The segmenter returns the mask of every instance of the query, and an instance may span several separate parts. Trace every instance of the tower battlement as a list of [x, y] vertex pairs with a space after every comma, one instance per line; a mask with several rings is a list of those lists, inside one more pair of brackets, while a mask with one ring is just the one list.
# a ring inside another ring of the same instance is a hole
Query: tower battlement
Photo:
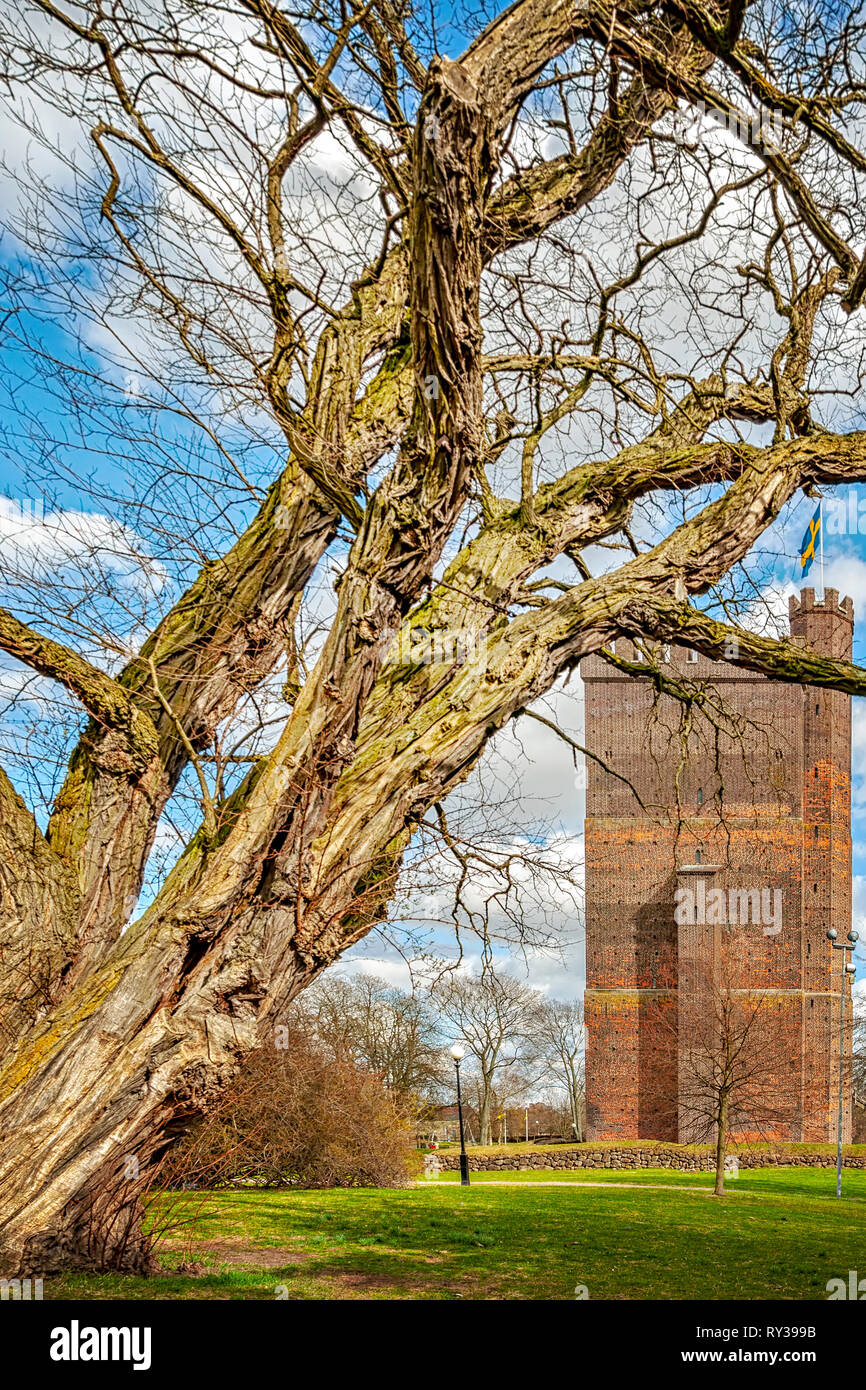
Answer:
[[848, 596], [840, 599], [837, 589], [826, 588], [823, 601], [817, 599], [813, 589], [804, 589], [799, 596], [789, 598], [789, 626], [792, 639], [801, 641], [820, 653], [842, 659], [850, 659], [853, 639], [854, 615], [852, 599]]
[[846, 596], [840, 600], [838, 591], [832, 588], [826, 588], [823, 600], [817, 599], [815, 590], [808, 588], [801, 591], [799, 596], [789, 596], [789, 622], [793, 622], [796, 618], [813, 610], [828, 615], [842, 613], [847, 617], [853, 627], [854, 617], [853, 600]]

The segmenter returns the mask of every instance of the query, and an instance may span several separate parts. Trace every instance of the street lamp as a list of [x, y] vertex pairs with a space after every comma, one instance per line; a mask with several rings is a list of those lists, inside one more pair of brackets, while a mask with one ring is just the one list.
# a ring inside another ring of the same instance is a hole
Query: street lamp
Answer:
[[460, 1163], [461, 1185], [466, 1186], [470, 1185], [467, 1153], [466, 1155], [460, 1081], [460, 1063], [466, 1053], [462, 1044], [456, 1043], [450, 1048], [450, 1054], [455, 1063], [457, 1092], [458, 1114], [461, 1150], [460, 1157]]
[[840, 1030], [837, 1131], [837, 1173], [836, 1192], [837, 1198], [841, 1196], [843, 1111], [844, 1041], [845, 1011], [845, 976], [856, 974], [856, 966], [853, 961], [848, 961], [844, 953], [854, 950], [858, 937], [857, 931], [849, 931], [846, 942], [838, 943], [838, 933], [834, 927], [825, 932], [832, 949], [843, 951], [843, 969], [840, 984]]

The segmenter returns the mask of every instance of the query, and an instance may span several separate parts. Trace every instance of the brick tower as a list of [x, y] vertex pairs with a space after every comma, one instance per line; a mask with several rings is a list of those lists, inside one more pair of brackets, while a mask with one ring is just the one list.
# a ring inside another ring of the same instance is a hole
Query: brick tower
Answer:
[[[589, 759], [586, 817], [587, 1138], [692, 1140], [683, 1105], [687, 1018], [700, 1008], [697, 964], [711, 973], [727, 934], [701, 906], [712, 900], [765, 909], [761, 917], [742, 929], [738, 992], [771, 1005], [782, 1064], [774, 1084], [787, 1119], [774, 1128], [777, 1138], [826, 1142], [836, 1138], [840, 989], [844, 992], [850, 1046], [850, 984], [842, 972], [843, 951], [832, 951], [824, 933], [833, 925], [843, 939], [851, 925], [850, 698], [841, 693], [769, 681], [761, 675], [676, 647], [653, 648], [664, 672], [707, 688], [706, 715], [695, 705], [684, 723], [682, 704], [592, 656], [584, 661], [587, 745], [611, 771]], [[809, 588], [790, 601], [790, 636], [829, 656], [851, 659], [854, 605], [829, 588], [822, 603]], [[694, 920], [677, 923], [677, 889], [689, 891]], [[643, 658], [631, 643], [620, 638], [615, 652], [634, 661]], [[844, 1137], [850, 1139], [851, 1094], [845, 1102]]]

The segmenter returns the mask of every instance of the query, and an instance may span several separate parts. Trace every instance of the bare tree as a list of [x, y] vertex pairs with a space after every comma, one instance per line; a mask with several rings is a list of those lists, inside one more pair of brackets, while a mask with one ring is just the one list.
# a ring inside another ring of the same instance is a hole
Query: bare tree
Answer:
[[301, 997], [298, 1014], [333, 1055], [353, 1057], [382, 1079], [388, 1089], [403, 1105], [429, 1103], [439, 1100], [443, 1084], [451, 1081], [444, 1057], [439, 1018], [428, 990], [404, 991], [371, 974], [361, 974], [348, 978], [325, 976]]
[[582, 1142], [584, 1138], [585, 1104], [585, 1031], [582, 1001], [546, 1000], [540, 1007], [534, 1033], [534, 1051], [536, 1061], [541, 1064], [544, 1074], [566, 1097], [571, 1129], [575, 1138]]
[[854, 1097], [861, 1107], [866, 1107], [866, 1001], [862, 994], [854, 994], [853, 1014], [852, 1073]]
[[[784, 1078], [790, 1054], [783, 1030], [792, 1022], [784, 1016], [786, 1001], [775, 992], [752, 987], [743, 969], [742, 944], [730, 940], [723, 944], [712, 963], [689, 962], [688, 977], [681, 981], [676, 1033], [678, 1060], [678, 1127], [680, 1142], [711, 1143], [715, 1146], [715, 1195], [723, 1195], [727, 1155], [732, 1139], [768, 1139], [780, 1137], [795, 1120], [795, 1102], [785, 1100]], [[662, 1028], [671, 1028], [670, 1020], [662, 1010]]]
[[[426, 12], [387, 0], [286, 10], [271, 0], [128, 5], [26, 0], [2, 20], [3, 98], [32, 158], [12, 171], [15, 260], [5, 276], [7, 384], [22, 427], [3, 442], [14, 463], [26, 439], [30, 474], [97, 500], [116, 525], [99, 540], [91, 518], [73, 564], [68, 529], [54, 527], [50, 564], [5, 538], [0, 638], [11, 690], [0, 785], [1, 1260], [11, 1271], [93, 1263], [93, 1229], [131, 1154], [144, 1172], [185, 1117], [209, 1108], [261, 1035], [329, 964], [388, 917], [401, 867], [418, 834], [482, 758], [494, 735], [620, 634], [679, 642], [780, 679], [864, 693], [866, 671], [754, 632], [742, 619], [755, 595], [756, 574], [730, 580], [789, 502], [820, 487], [866, 479], [866, 435], [850, 426], [863, 363], [854, 315], [866, 292], [861, 83], [853, 65], [864, 35], [860, 12], [828, 9], [801, 24], [771, 3], [521, 0], [498, 13], [454, 11], [467, 45], [455, 60], [440, 53]], [[709, 110], [741, 132], [745, 105], [773, 111], [772, 138], [683, 136], [679, 116]], [[145, 1248], [125, 1236], [115, 1262], [134, 1269]], [[128, 1188], [125, 1231], [134, 1230], [140, 1192]], [[111, 1217], [99, 1235], [100, 1263], [111, 1262]], [[134, 593], [119, 582], [136, 564]]]
[[521, 1064], [533, 1031], [542, 997], [539, 992], [510, 977], [487, 968], [480, 976], [447, 978], [435, 988], [436, 998], [443, 1017], [450, 1022], [472, 1058], [479, 1091], [478, 1102], [480, 1143], [491, 1143], [491, 1116], [495, 1094], [508, 1099], [508, 1073], [512, 1070], [524, 1086]]

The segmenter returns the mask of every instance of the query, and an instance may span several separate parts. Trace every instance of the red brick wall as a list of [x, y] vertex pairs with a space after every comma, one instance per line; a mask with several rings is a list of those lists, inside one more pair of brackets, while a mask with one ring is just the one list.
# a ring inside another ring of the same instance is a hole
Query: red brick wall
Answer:
[[[607, 763], [610, 774], [589, 759], [586, 828], [587, 1044], [587, 1122], [589, 1139], [678, 1138], [677, 1094], [678, 935], [673, 913], [678, 868], [695, 862], [718, 867], [710, 882], [720, 888], [779, 888], [782, 893], [782, 931], [770, 936], [757, 924], [744, 933], [741, 988], [778, 992], [779, 1033], [785, 1058], [778, 1080], [780, 1109], [792, 1117], [778, 1137], [822, 1141], [835, 1138], [841, 952], [831, 951], [824, 932], [833, 924], [842, 938], [851, 925], [850, 700], [843, 694], [769, 682], [757, 674], [702, 657], [688, 663], [685, 650], [673, 647], [669, 669], [688, 679], [708, 683], [721, 731], [693, 709], [690, 729], [682, 728], [682, 706], [667, 697], [656, 698], [649, 683], [623, 677], [596, 655], [584, 661], [587, 746]], [[828, 589], [822, 606], [807, 589], [790, 606], [791, 636], [833, 656], [850, 656], [853, 630], [852, 602]], [[621, 639], [618, 652], [640, 657], [631, 644]], [[850, 1130], [850, 1096], [846, 1097], [846, 1139]]]

